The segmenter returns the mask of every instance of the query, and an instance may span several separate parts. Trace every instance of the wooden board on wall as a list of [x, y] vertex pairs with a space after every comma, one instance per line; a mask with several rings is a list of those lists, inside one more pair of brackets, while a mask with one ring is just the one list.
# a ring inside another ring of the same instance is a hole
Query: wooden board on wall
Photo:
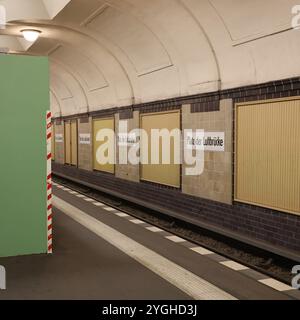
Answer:
[[300, 214], [300, 103], [300, 98], [284, 99], [252, 103], [250, 104], [238, 104], [236, 107], [236, 161], [235, 198], [238, 201], [258, 205], [269, 208], [292, 213]]
[[[94, 119], [93, 122], [93, 166], [94, 170], [105, 172], [109, 173], [114, 174], [115, 170], [115, 165], [110, 163], [104, 164], [100, 164], [97, 160], [97, 150], [105, 143], [107, 143], [108, 139], [107, 137], [104, 141], [98, 141], [97, 139], [97, 135], [100, 130], [105, 129], [109, 129], [114, 131], [115, 127], [115, 125], [114, 118], [108, 118], [106, 119]], [[111, 141], [111, 145], [112, 150], [115, 150], [115, 141]]]
[[[175, 129], [180, 129], [180, 111], [173, 112], [163, 113], [149, 114], [145, 114], [141, 115], [141, 128], [147, 132], [149, 138], [148, 143], [148, 158], [149, 164], [145, 164], [141, 165], [141, 179], [145, 181], [152, 182], [173, 187], [180, 188], [180, 164], [174, 164], [174, 140], [172, 137], [170, 146], [171, 162], [170, 164], [162, 164], [162, 140], [161, 138], [159, 149], [159, 154], [160, 164], [151, 164], [151, 129], [157, 129], [161, 130], [163, 129], [167, 129], [171, 131]], [[142, 154], [142, 147], [141, 149], [141, 156]], [[143, 140], [140, 142], [143, 143]]]
[[77, 166], [78, 162], [78, 137], [77, 120], [72, 120], [70, 121], [66, 121], [65, 124], [65, 163], [70, 165]]

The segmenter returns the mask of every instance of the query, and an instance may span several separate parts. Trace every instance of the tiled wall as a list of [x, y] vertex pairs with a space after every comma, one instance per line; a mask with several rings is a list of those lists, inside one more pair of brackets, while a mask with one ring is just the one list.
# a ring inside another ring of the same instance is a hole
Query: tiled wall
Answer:
[[62, 164], [64, 164], [65, 159], [65, 155], [64, 136], [64, 123], [61, 121], [57, 121], [59, 122], [54, 122], [55, 128], [55, 136], [58, 134], [62, 134], [63, 138], [63, 142], [57, 142], [55, 138], [55, 162]]
[[155, 205], [157, 209], [167, 210], [177, 216], [179, 216], [184, 220], [193, 221], [205, 224], [205, 228], [218, 229], [230, 233], [238, 238], [245, 237], [245, 242], [252, 240], [257, 244], [261, 242], [263, 246], [266, 244], [287, 252], [300, 252], [300, 216], [293, 215], [264, 208], [236, 203], [232, 205], [225, 204], [218, 202], [184, 194], [178, 190], [174, 190], [163, 188], [158, 185], [132, 182], [99, 172], [88, 172], [77, 169], [73, 167], [60, 165], [55, 163], [53, 169], [55, 173], [67, 175], [72, 179], [76, 179], [84, 183], [93, 184], [114, 192], [118, 192], [123, 196], [129, 196], [134, 198], [139, 201], [144, 201], [145, 205]]
[[[138, 165], [133, 165], [129, 163], [128, 165], [121, 164], [117, 164], [115, 169], [116, 177], [127, 180], [137, 182], [139, 182], [140, 178], [140, 166]], [[140, 128], [139, 127], [139, 113], [138, 111], [134, 111], [131, 115], [127, 116], [122, 114], [116, 113], [115, 118], [115, 125], [116, 133], [120, 132], [119, 131], [119, 121], [127, 121], [128, 127], [128, 133], [132, 130]], [[117, 162], [119, 163], [118, 158], [119, 160], [119, 149], [117, 146], [116, 150]]]
[[80, 118], [78, 121], [78, 136], [80, 137], [81, 134], [89, 134], [90, 136], [90, 144], [81, 144], [78, 137], [78, 167], [82, 169], [91, 171], [93, 169], [92, 156], [92, 121], [91, 117], [83, 117], [85, 118]]
[[[237, 88], [213, 93], [154, 102], [123, 108], [96, 112], [90, 116], [121, 114], [116, 117], [127, 118], [133, 118], [130, 123], [134, 127], [138, 122], [138, 113], [166, 111], [177, 109], [182, 106], [182, 124], [189, 129], [197, 128], [199, 124], [203, 129], [221, 131], [226, 132], [225, 143], [225, 153], [206, 152], [205, 159], [205, 171], [203, 177], [186, 177], [182, 174], [182, 190], [172, 190], [159, 185], [139, 183], [139, 173], [137, 168], [131, 170], [122, 166], [118, 167], [116, 176], [103, 174], [99, 172], [84, 172], [75, 168], [54, 164], [54, 172], [67, 174], [71, 177], [76, 177], [80, 180], [88, 182], [143, 200], [147, 203], [155, 204], [176, 213], [184, 218], [192, 218], [201, 223], [208, 224], [247, 238], [259, 243], [268, 244], [277, 247], [286, 252], [300, 253], [300, 216], [252, 205], [248, 205], [232, 201], [233, 167], [234, 142], [232, 138], [234, 134], [234, 103], [294, 96], [300, 96], [300, 78], [293, 78], [253, 86]], [[56, 145], [56, 163], [63, 163], [63, 144]], [[56, 133], [63, 132], [63, 127], [56, 126]], [[133, 116], [134, 110], [137, 114]]]
[[184, 105], [182, 108], [182, 130], [191, 129], [194, 131], [201, 129], [207, 132], [225, 132], [225, 152], [221, 152], [205, 151], [204, 156], [204, 172], [200, 175], [186, 175], [185, 172], [187, 165], [182, 165], [182, 192], [191, 195], [203, 198], [230, 204], [232, 203], [232, 134], [233, 112], [233, 103], [231, 99], [224, 100], [221, 100], [218, 110], [207, 112], [203, 112], [191, 113], [191, 105]]

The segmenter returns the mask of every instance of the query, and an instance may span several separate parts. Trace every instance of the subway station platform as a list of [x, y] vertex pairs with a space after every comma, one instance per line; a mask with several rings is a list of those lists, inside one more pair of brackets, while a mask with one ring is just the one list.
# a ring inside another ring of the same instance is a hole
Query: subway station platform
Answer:
[[300, 300], [300, 0], [154, 0], [0, 0], [0, 300], [97, 300], [151, 300]]
[[169, 233], [65, 187], [55, 184], [54, 189], [54, 255], [37, 255], [21, 257], [1, 258], [0, 263], [6, 267], [8, 290], [0, 292], [0, 300], [4, 299], [93, 299], [106, 299], [188, 300], [192, 299], [203, 300], [246, 300], [250, 299], [279, 300], [300, 299], [300, 292], [284, 284], [205, 249]]

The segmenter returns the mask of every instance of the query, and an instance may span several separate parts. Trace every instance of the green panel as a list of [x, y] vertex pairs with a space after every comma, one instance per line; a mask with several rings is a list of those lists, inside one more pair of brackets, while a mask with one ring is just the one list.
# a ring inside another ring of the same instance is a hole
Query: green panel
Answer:
[[48, 59], [43, 57], [16, 56], [10, 55], [0, 55], [0, 257], [28, 254], [47, 253], [46, 187], [46, 112], [49, 108], [49, 72]]

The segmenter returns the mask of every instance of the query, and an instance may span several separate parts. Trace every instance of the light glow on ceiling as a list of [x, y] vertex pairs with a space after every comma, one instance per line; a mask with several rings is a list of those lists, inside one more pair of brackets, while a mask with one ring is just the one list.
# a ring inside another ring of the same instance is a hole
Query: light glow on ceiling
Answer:
[[24, 39], [30, 42], [35, 42], [38, 38], [41, 32], [42, 31], [31, 29], [25, 29], [21, 31], [23, 35]]

